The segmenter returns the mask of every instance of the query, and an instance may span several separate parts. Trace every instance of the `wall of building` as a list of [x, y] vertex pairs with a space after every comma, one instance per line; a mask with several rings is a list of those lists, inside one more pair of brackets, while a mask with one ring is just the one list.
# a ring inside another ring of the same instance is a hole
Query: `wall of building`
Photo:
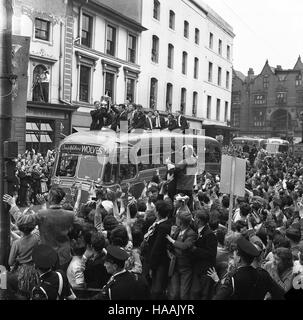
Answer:
[[[214, 34], [215, 38], [220, 37], [223, 42], [223, 55], [224, 53], [224, 47], [228, 43], [232, 46], [232, 41], [233, 37], [229, 35], [211, 21], [205, 12], [194, 5], [191, 1], [173, 0], [160, 1], [160, 20], [153, 19], [153, 0], [148, 0], [143, 2], [143, 11], [142, 22], [148, 30], [142, 34], [141, 49], [142, 54], [141, 63], [142, 72], [140, 78], [139, 102], [145, 107], [149, 109], [150, 89], [151, 78], [156, 78], [158, 82], [157, 109], [164, 111], [166, 110], [166, 87], [168, 82], [173, 83], [172, 113], [180, 109], [181, 101], [181, 88], [185, 87], [187, 90], [187, 94], [185, 114], [191, 119], [192, 115], [193, 95], [194, 90], [198, 93], [197, 115], [191, 120], [199, 120], [201, 124], [206, 117], [207, 94], [213, 96], [213, 102], [217, 98], [229, 102], [229, 113], [230, 111], [231, 87], [232, 75], [231, 70], [232, 62], [220, 56], [213, 51], [208, 49], [208, 41], [210, 29]], [[213, 61], [214, 67], [219, 64], [222, 68], [222, 87], [207, 83], [208, 74], [208, 60]], [[154, 34], [159, 38], [159, 63], [151, 62], [152, 37]], [[173, 69], [167, 68], [168, 50], [168, 43], [174, 45], [174, 65]], [[188, 52], [187, 71], [187, 75], [182, 75], [182, 51]], [[169, 10], [173, 10], [175, 14], [175, 31], [169, 28]], [[225, 70], [230, 70], [230, 90], [224, 90], [225, 78], [224, 74]], [[199, 60], [199, 64], [198, 79], [194, 79], [194, 59], [196, 56]], [[189, 38], [184, 38], [184, 22], [185, 18], [189, 23]], [[195, 44], [195, 28], [200, 29], [200, 40], [199, 44]], [[211, 119], [216, 122], [215, 108], [215, 103], [212, 107]], [[221, 112], [220, 123], [224, 123], [224, 112]]]

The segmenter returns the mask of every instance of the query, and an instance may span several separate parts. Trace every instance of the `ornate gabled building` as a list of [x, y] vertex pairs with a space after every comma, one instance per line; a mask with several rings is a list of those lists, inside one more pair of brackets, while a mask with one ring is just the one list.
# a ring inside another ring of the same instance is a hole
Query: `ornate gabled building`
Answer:
[[231, 115], [231, 125], [238, 129], [237, 135], [241, 136], [245, 135], [262, 137], [266, 138], [271, 137], [280, 137], [289, 139], [300, 140], [302, 130], [299, 119], [300, 112], [303, 111], [303, 88], [302, 81], [303, 65], [300, 55], [293, 69], [284, 69], [279, 65], [275, 68], [271, 67], [267, 60], [260, 74], [255, 76], [253, 69], [249, 69], [247, 76], [238, 71], [233, 70], [232, 94]]

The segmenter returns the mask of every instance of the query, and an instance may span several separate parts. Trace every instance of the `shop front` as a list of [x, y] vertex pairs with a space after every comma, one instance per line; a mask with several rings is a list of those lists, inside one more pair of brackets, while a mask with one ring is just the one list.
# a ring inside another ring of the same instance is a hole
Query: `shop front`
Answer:
[[65, 104], [53, 104], [32, 102], [28, 102], [26, 113], [26, 127], [25, 142], [26, 150], [30, 150], [33, 149], [40, 153], [45, 154], [48, 150], [52, 150], [59, 146], [60, 141], [68, 135], [72, 133], [71, 122], [71, 115], [77, 108], [71, 105]]

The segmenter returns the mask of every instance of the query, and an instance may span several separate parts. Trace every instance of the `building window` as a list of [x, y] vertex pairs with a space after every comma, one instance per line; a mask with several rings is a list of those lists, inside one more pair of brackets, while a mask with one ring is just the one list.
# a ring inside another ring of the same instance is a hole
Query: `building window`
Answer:
[[261, 127], [265, 126], [265, 111], [263, 111], [255, 110], [253, 114], [253, 126], [256, 127]]
[[169, 15], [169, 28], [173, 30], [175, 30], [175, 15], [174, 11], [170, 10]]
[[296, 76], [296, 86], [302, 86], [302, 75], [300, 74]]
[[223, 40], [219, 39], [218, 44], [218, 51], [219, 55], [222, 55], [222, 41]]
[[156, 109], [157, 104], [157, 100], [158, 84], [158, 80], [155, 78], [151, 78], [150, 89], [150, 108], [152, 109]]
[[240, 127], [240, 111], [236, 110], [233, 110], [232, 113], [231, 119], [231, 123], [233, 127]]
[[194, 60], [194, 78], [197, 79], [198, 79], [199, 69], [199, 60], [200, 59], [196, 58]]
[[188, 56], [187, 52], [184, 51], [182, 55], [182, 72], [183, 74], [187, 74], [187, 58]]
[[166, 110], [167, 112], [171, 112], [172, 108], [172, 103], [173, 89], [173, 85], [171, 83], [167, 83], [166, 94]]
[[212, 49], [213, 47], [213, 35], [211, 32], [209, 35], [209, 48]]
[[287, 96], [286, 92], [277, 92], [276, 97], [276, 103], [279, 104], [285, 104], [286, 102]]
[[213, 63], [209, 62], [208, 75], [208, 81], [211, 82], [212, 82], [213, 67]]
[[154, 0], [153, 14], [153, 18], [158, 19], [156, 20], [160, 20], [160, 2], [158, 0]]
[[231, 46], [227, 45], [227, 59], [230, 60], [230, 47]]
[[211, 115], [211, 103], [212, 97], [208, 95], [207, 98], [207, 116], [206, 114], [207, 119], [210, 119]]
[[225, 105], [224, 118], [224, 122], [227, 122], [228, 120], [228, 103], [229, 102], [225, 101]]
[[220, 119], [220, 114], [221, 100], [219, 99], [217, 99], [216, 110], [216, 120], [219, 121]]
[[200, 43], [200, 30], [197, 28], [195, 28], [195, 43], [198, 44]]
[[193, 92], [193, 100], [192, 111], [192, 115], [195, 116], [196, 116], [197, 112], [198, 95], [198, 93], [197, 92]]
[[126, 98], [130, 103], [134, 103], [135, 101], [135, 82], [136, 80], [131, 78], [127, 78], [126, 81]]
[[128, 39], [128, 61], [134, 63], [136, 62], [137, 39], [136, 36], [132, 35], [129, 34]]
[[232, 104], [240, 104], [241, 100], [241, 96], [239, 92], [233, 92], [232, 95]]
[[105, 82], [104, 93], [110, 97], [113, 102], [115, 101], [115, 94], [114, 96], [115, 90], [115, 81], [116, 77], [114, 73], [108, 72], [106, 72], [105, 75]]
[[171, 44], [169, 44], [168, 47], [168, 68], [173, 69], [174, 59], [174, 46]]
[[186, 88], [182, 88], [181, 91], [181, 97], [180, 110], [182, 114], [185, 114], [186, 110], [186, 94], [187, 92]]
[[229, 83], [230, 75], [229, 71], [226, 71], [226, 88], [229, 89]]
[[116, 50], [116, 28], [110, 25], [107, 25], [107, 42], [106, 53], [110, 55], [115, 56]]
[[263, 78], [263, 88], [268, 88], [269, 84], [268, 74], [267, 76], [266, 74]]
[[82, 15], [82, 25], [81, 40], [81, 44], [85, 46], [90, 47], [92, 46], [92, 34], [93, 18], [90, 16], [84, 13]]
[[79, 101], [88, 102], [89, 102], [90, 92], [90, 84], [91, 72], [91, 68], [83, 65], [81, 65], [80, 68], [80, 76], [79, 95]]
[[187, 38], [189, 37], [189, 25], [188, 21], [184, 21], [184, 37]]
[[222, 72], [222, 68], [220, 67], [218, 67], [218, 76], [217, 83], [220, 87], [221, 85]]
[[39, 18], [35, 18], [35, 38], [38, 39], [46, 41], [50, 41], [50, 22]]
[[265, 95], [263, 94], [258, 94], [254, 95], [254, 104], [257, 105], [264, 105], [265, 103]]
[[32, 101], [47, 102], [49, 102], [49, 92], [50, 86], [49, 84], [50, 80], [50, 76], [48, 68], [44, 65], [40, 64], [36, 66], [35, 67], [33, 71], [33, 86], [32, 84], [33, 92]]
[[151, 58], [153, 62], [158, 63], [159, 53], [159, 38], [157, 36], [153, 35], [152, 40], [152, 47]]

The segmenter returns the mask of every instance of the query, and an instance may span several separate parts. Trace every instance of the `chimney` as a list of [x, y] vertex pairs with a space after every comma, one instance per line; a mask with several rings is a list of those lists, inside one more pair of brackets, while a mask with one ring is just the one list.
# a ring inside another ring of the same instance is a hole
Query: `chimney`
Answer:
[[253, 78], [254, 74], [254, 72], [253, 68], [249, 68], [248, 73], [248, 78], [251, 79]]

